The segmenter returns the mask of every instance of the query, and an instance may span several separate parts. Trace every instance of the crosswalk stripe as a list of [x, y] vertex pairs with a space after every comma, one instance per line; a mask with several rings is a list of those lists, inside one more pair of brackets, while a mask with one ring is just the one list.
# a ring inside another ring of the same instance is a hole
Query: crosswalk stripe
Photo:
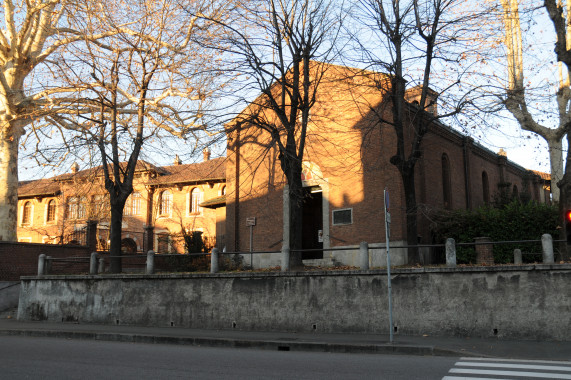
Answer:
[[571, 372], [571, 366], [566, 367], [564, 366], [557, 366], [539, 365], [521, 364], [499, 363], [472, 362], [463, 362], [465, 361], [455, 363], [456, 366], [482, 367], [501, 368], [509, 368], [520, 369], [537, 370], [560, 371], [567, 371]]
[[502, 379], [498, 378], [494, 378], [484, 377], [486, 378], [478, 377], [469, 377], [460, 376], [462, 377], [454, 376], [445, 376], [441, 379], [444, 380], [507, 380], [504, 378]]
[[554, 379], [571, 379], [571, 375], [567, 374], [551, 373], [529, 372], [525, 371], [508, 371], [488, 370], [472, 369], [452, 368], [448, 373], [461, 373], [465, 374], [486, 375], [508, 376], [527, 377], [545, 378]]
[[537, 360], [515, 359], [507, 359], [493, 358], [471, 357], [461, 357], [460, 360], [465, 361], [474, 361], [497, 362], [518, 362], [529, 363], [548, 364], [567, 365], [571, 365], [571, 361], [565, 361], [543, 360]]

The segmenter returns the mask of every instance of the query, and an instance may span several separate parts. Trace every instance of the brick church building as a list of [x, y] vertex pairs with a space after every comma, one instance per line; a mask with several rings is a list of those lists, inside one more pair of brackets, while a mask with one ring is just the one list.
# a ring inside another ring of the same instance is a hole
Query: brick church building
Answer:
[[[396, 265], [407, 263], [407, 249], [392, 248], [406, 245], [406, 226], [404, 192], [400, 174], [389, 159], [395, 154], [396, 138], [393, 126], [379, 122], [379, 113], [386, 120], [391, 120], [392, 104], [376, 87], [370, 85], [371, 79], [345, 67], [329, 65], [326, 78], [318, 88], [316, 104], [312, 107], [305, 148], [302, 177], [305, 195], [303, 210], [303, 248], [318, 250], [304, 254], [307, 263], [326, 265], [358, 265], [358, 245], [365, 240], [372, 249], [371, 266], [386, 266], [383, 190], [389, 189], [392, 220], [391, 229], [391, 260]], [[183, 165], [177, 157], [173, 166], [157, 167], [141, 160], [138, 164], [133, 193], [127, 203], [124, 214], [123, 239], [125, 251], [138, 252], [153, 249], [161, 253], [185, 252], [178, 239], [182, 230], [199, 232], [214, 245], [229, 252], [280, 251], [284, 239], [283, 222], [287, 193], [276, 146], [270, 144], [271, 135], [245, 123], [240, 129], [227, 129], [227, 158], [211, 158], [207, 150], [201, 163]], [[493, 152], [437, 120], [430, 123], [422, 143], [422, 156], [416, 165], [415, 185], [418, 207], [418, 242], [432, 244], [429, 215], [434, 209], [473, 209], [491, 202], [500, 189], [516, 196], [541, 202], [549, 202], [549, 178], [530, 171], [508, 160], [505, 154]], [[79, 171], [76, 166], [69, 174], [20, 184], [19, 193], [18, 237], [20, 241], [40, 243], [69, 243], [76, 231], [84, 229], [88, 220], [97, 221], [100, 249], [104, 249], [108, 234], [109, 213], [100, 168]], [[254, 267], [280, 266], [280, 253], [263, 253], [252, 256]], [[414, 111], [417, 92], [413, 87], [407, 94], [410, 112]], [[433, 103], [429, 111], [437, 114], [437, 94], [431, 92]], [[426, 249], [421, 253], [426, 261], [431, 261], [430, 251]], [[153, 239], [145, 238], [145, 231], [152, 231]], [[254, 234], [250, 247], [250, 228]]]
[[[325, 265], [359, 265], [358, 245], [365, 240], [372, 249], [371, 266], [386, 266], [383, 189], [387, 188], [390, 194], [391, 223], [391, 260], [396, 265], [407, 263], [407, 249], [392, 249], [392, 247], [406, 245], [406, 225], [404, 192], [400, 174], [390, 160], [396, 151], [396, 137], [393, 126], [379, 122], [378, 114], [382, 114], [384, 120], [391, 120], [392, 103], [370, 84], [370, 79], [356, 74], [353, 69], [330, 65], [317, 91], [317, 102], [311, 109], [304, 156], [302, 179], [305, 192], [303, 211], [303, 248], [325, 250], [303, 254], [306, 263]], [[433, 243], [428, 216], [433, 209], [473, 209], [492, 201], [495, 194], [502, 188], [512, 194], [541, 202], [549, 201], [549, 183], [538, 175], [508, 160], [505, 153], [496, 154], [437, 120], [430, 123], [422, 143], [422, 158], [417, 162], [415, 182], [418, 210], [418, 243]], [[226, 201], [226, 246], [229, 251], [248, 251], [250, 247], [250, 228], [253, 228], [253, 251], [280, 251], [285, 236], [283, 229], [286, 181], [281, 169], [277, 150], [269, 133], [246, 123], [228, 130], [226, 177], [228, 190]], [[264, 253], [253, 256], [255, 267], [280, 266], [280, 254]], [[419, 93], [413, 87], [407, 94], [409, 111], [417, 110], [414, 102]], [[428, 111], [437, 113], [436, 93], [431, 92], [434, 102]], [[426, 248], [421, 256], [427, 261], [432, 260]], [[255, 227], [248, 226], [254, 219]]]

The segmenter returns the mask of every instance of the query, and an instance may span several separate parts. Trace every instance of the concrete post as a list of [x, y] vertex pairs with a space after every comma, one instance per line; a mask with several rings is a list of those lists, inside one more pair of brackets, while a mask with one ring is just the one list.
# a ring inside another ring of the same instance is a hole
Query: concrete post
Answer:
[[218, 248], [213, 248], [211, 254], [211, 273], [217, 273], [219, 270], [219, 255]]
[[514, 249], [514, 264], [517, 265], [522, 265], [522, 253], [520, 249]]
[[90, 267], [89, 271], [90, 275], [96, 275], [97, 273], [97, 252], [92, 252], [90, 258]]
[[45, 274], [45, 263], [46, 255], [44, 254], [40, 254], [38, 258], [38, 276], [41, 276]]
[[146, 274], [153, 274], [154, 272], [154, 261], [155, 253], [153, 250], [149, 250], [147, 254], [146, 269]]
[[369, 254], [368, 243], [364, 241], [362, 242], [361, 242], [359, 247], [360, 257], [360, 269], [363, 270], [368, 270], [369, 268]]
[[285, 246], [282, 246], [281, 269], [282, 273], [290, 270], [290, 251], [289, 247]]
[[51, 272], [52, 262], [52, 257], [50, 256], [46, 256], [45, 265], [45, 273], [46, 275], [50, 273]]
[[554, 262], [553, 240], [551, 235], [549, 234], [543, 234], [541, 238], [542, 245], [543, 261], [544, 264], [553, 264]]
[[457, 263], [456, 249], [455, 244], [455, 240], [452, 238], [447, 238], [445, 246], [446, 248], [446, 266], [452, 268], [456, 267]]
[[98, 265], [98, 273], [100, 274], [104, 273], [105, 269], [105, 262], [103, 258], [99, 258]]

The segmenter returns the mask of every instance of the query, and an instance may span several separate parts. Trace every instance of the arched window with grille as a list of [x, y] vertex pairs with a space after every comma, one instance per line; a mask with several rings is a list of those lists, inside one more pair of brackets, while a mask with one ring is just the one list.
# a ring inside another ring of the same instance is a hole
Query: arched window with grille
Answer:
[[171, 214], [172, 208], [172, 194], [169, 190], [165, 190], [160, 194], [159, 201], [159, 215], [162, 216], [166, 216]]
[[488, 176], [486, 171], [482, 171], [482, 183], [483, 195], [483, 199], [484, 203], [488, 204], [490, 202], [490, 198], [489, 183]]
[[22, 219], [22, 225], [27, 225], [31, 224], [32, 214], [32, 205], [30, 201], [26, 201], [23, 206]]
[[448, 156], [444, 153], [441, 160], [442, 168], [442, 175], [443, 197], [443, 202], [446, 209], [452, 209], [452, 198], [451, 183], [450, 162]]
[[197, 189], [196, 187], [192, 189], [190, 196], [190, 206], [189, 213], [194, 214], [200, 213], [202, 209], [199, 205], [202, 201], [202, 192], [198, 187]]
[[47, 206], [46, 221], [49, 222], [54, 222], [56, 217], [56, 201], [52, 199], [48, 202]]

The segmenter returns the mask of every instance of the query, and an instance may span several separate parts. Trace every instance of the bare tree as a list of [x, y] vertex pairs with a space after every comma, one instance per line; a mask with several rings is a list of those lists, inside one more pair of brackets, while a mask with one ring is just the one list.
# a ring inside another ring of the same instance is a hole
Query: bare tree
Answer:
[[[336, 34], [340, 26], [338, 16], [340, 10], [327, 0], [260, 0], [239, 3], [234, 9], [233, 17], [230, 21], [220, 22], [225, 31], [222, 50], [227, 54], [232, 65], [229, 69], [243, 86], [236, 94], [246, 107], [234, 120], [228, 129], [227, 133], [255, 134], [260, 133], [267, 134], [269, 143], [265, 145], [266, 152], [270, 152], [277, 147], [281, 168], [289, 186], [289, 221], [284, 221], [285, 236], [290, 236], [282, 243], [292, 249], [290, 266], [302, 265], [301, 252], [295, 250], [301, 249], [301, 219], [304, 194], [301, 177], [310, 112], [316, 101], [316, 95], [329, 61], [333, 59]], [[262, 94], [253, 101], [248, 97], [253, 92]]]
[[[389, 117], [371, 105], [370, 111], [377, 117], [377, 127], [390, 126], [396, 135], [396, 150], [390, 161], [399, 171], [404, 191], [406, 220], [406, 233], [408, 245], [415, 247], [418, 243], [418, 207], [415, 183], [415, 167], [422, 154], [422, 142], [430, 124], [458, 113], [468, 101], [465, 97], [451, 98], [444, 104], [446, 94], [458, 89], [464, 70], [458, 66], [446, 79], [433, 69], [436, 64], [442, 62], [452, 65], [458, 64], [466, 41], [465, 37], [471, 30], [471, 21], [476, 17], [460, 10], [461, 3], [450, 0], [407, 1], [361, 0], [356, 11], [359, 25], [364, 24], [364, 28], [353, 34], [358, 44], [357, 53], [349, 57], [372, 71], [379, 73], [376, 87], [382, 96], [390, 101], [391, 112]], [[419, 249], [409, 248], [408, 257], [409, 264], [420, 263]], [[437, 100], [439, 112], [435, 113]]]
[[[187, 18], [182, 6], [176, 1], [164, 0], [159, 2], [131, 1], [122, 5], [128, 12], [119, 16], [129, 19], [130, 33], [117, 30], [114, 35], [86, 45], [84, 49], [73, 51], [80, 64], [69, 65], [69, 60], [63, 63], [61, 76], [66, 75], [70, 85], [83, 89], [78, 95], [79, 106], [75, 115], [52, 115], [47, 118], [57, 128], [74, 132], [67, 142], [74, 141], [73, 145], [83, 147], [82, 152], [94, 150], [100, 159], [105, 185], [111, 206], [110, 241], [111, 271], [117, 273], [121, 271], [121, 238], [123, 210], [128, 197], [133, 192], [133, 181], [136, 171], [141, 169], [139, 158], [143, 144], [150, 138], [160, 138], [166, 134], [188, 139], [192, 135], [199, 139], [205, 126], [202, 122], [202, 107], [206, 101], [213, 74], [205, 69], [208, 65], [204, 55], [191, 41], [207, 38], [202, 32], [205, 28], [197, 24], [198, 17]], [[113, 26], [118, 16], [109, 12], [105, 19]], [[184, 5], [203, 9], [205, 3], [193, 2]], [[88, 70], [91, 78], [89, 82], [84, 81], [81, 70]]]
[[565, 18], [561, 5], [556, 5], [554, 1], [545, 0], [545, 5], [548, 10], [556, 29], [557, 39], [556, 46], [557, 60], [564, 63], [568, 69], [565, 75], [560, 67], [558, 86], [556, 90], [556, 100], [558, 107], [558, 120], [557, 125], [553, 127], [541, 121], [542, 117], [533, 113], [528, 104], [529, 90], [526, 97], [526, 88], [524, 72], [523, 43], [520, 15], [520, 0], [501, 0], [505, 33], [505, 41], [508, 76], [508, 82], [504, 102], [505, 106], [510, 112], [523, 130], [532, 132], [542, 137], [547, 143], [549, 152], [551, 173], [551, 190], [553, 201], [559, 202], [560, 198], [559, 183], [563, 178], [562, 138], [567, 132], [571, 123], [571, 110], [569, 106], [571, 98], [571, 92], [569, 82], [569, 72], [571, 60], [566, 57], [570, 55], [571, 50], [567, 48], [566, 41], [570, 40], [571, 30], [567, 30]]
[[65, 106], [61, 108], [56, 99], [67, 99], [77, 89], [55, 85], [53, 80], [49, 80], [49, 86], [37, 86], [42, 79], [42, 73], [50, 73], [50, 58], [74, 44], [97, 40], [121, 30], [127, 31], [122, 24], [111, 30], [105, 29], [104, 24], [98, 21], [99, 12], [106, 5], [99, 1], [80, 1], [40, 0], [15, 2], [11, 0], [3, 0], [3, 18], [4, 23], [0, 37], [0, 61], [2, 65], [0, 75], [0, 240], [16, 240], [16, 213], [18, 178], [18, 146], [21, 138], [32, 121], [47, 114], [67, 111]]

